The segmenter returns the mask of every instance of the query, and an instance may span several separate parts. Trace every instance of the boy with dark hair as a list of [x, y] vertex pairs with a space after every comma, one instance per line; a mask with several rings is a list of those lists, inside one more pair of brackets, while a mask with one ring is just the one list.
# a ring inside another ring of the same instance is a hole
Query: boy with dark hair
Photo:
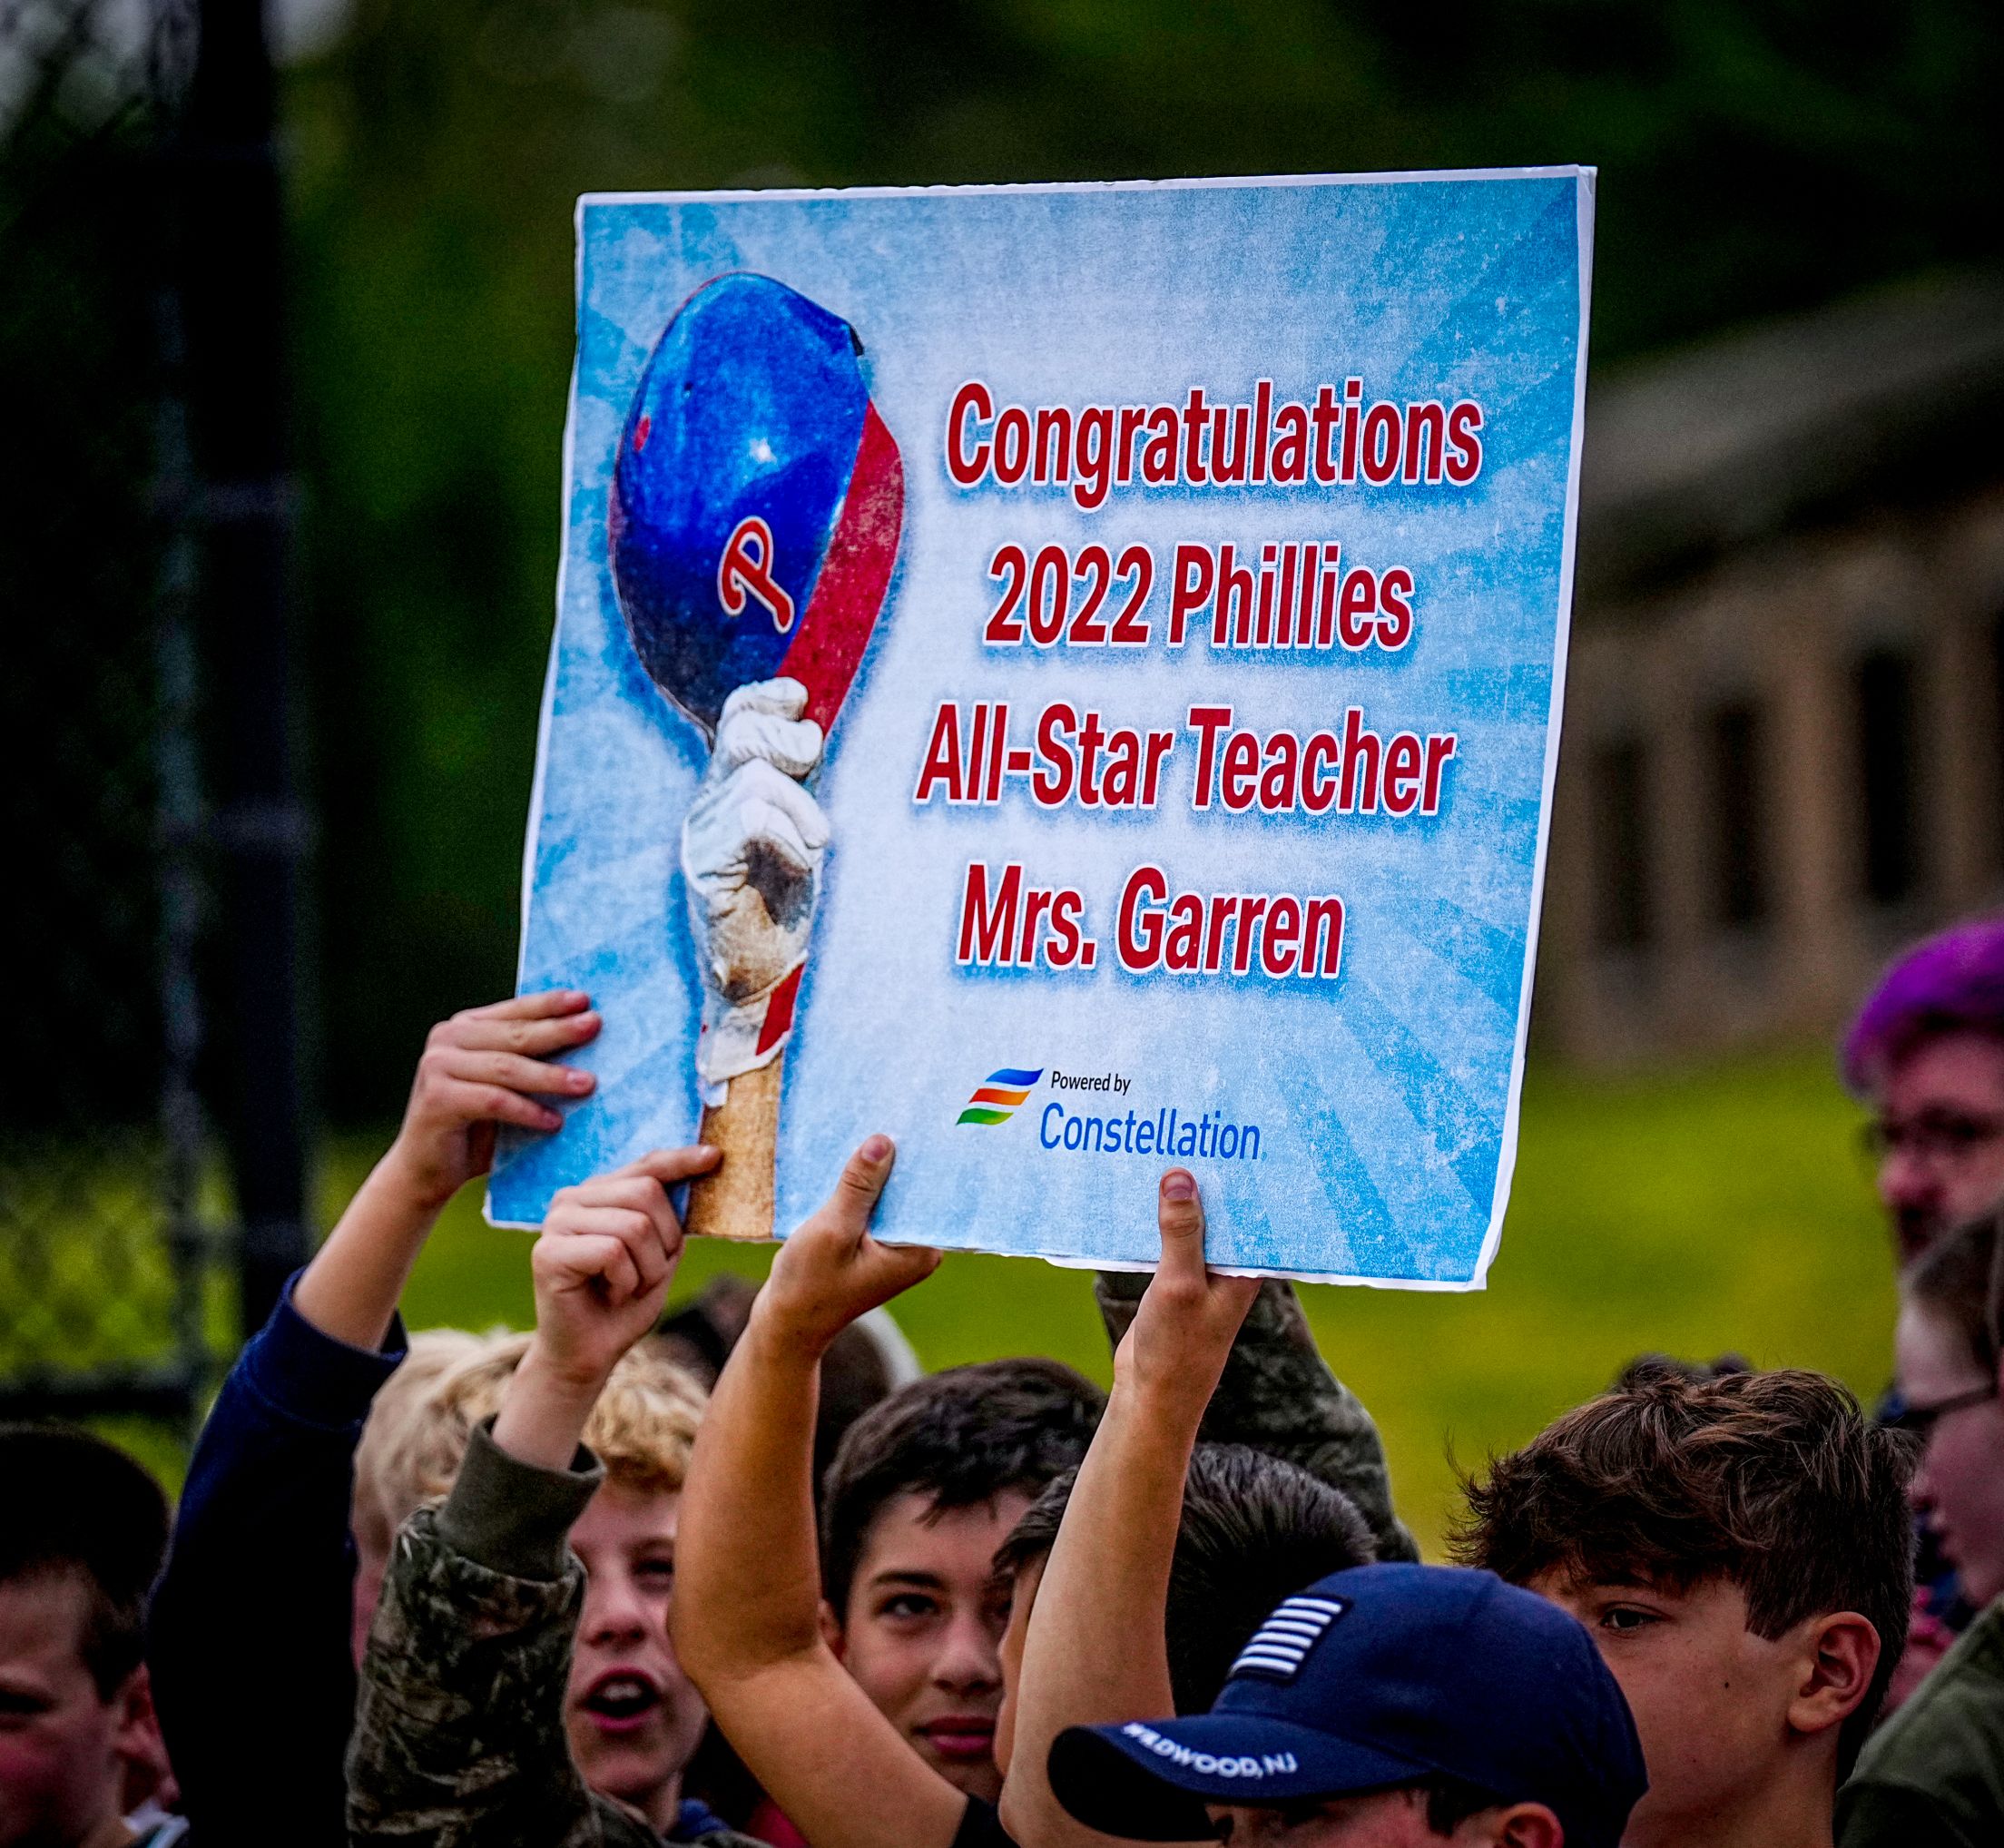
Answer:
[[166, 1499], [147, 1471], [115, 1448], [81, 1431], [54, 1426], [0, 1426], [0, 1480], [7, 1485], [8, 1507], [0, 1525], [0, 1848], [137, 1848], [138, 1839], [122, 1820], [130, 1775], [157, 1764], [157, 1739], [142, 1651], [146, 1602], [165, 1549], [168, 1524]]
[[1571, 1411], [1468, 1486], [1469, 1514], [1454, 1546], [1459, 1558], [1551, 1597], [1586, 1623], [1633, 1707], [1650, 1772], [1650, 1790], [1629, 1823], [1628, 1848], [1822, 1848], [1831, 1841], [1833, 1798], [1875, 1715], [1904, 1636], [1911, 1588], [1906, 1455], [1900, 1439], [1871, 1423], [1842, 1386], [1811, 1371], [1730, 1372], [1705, 1378], [1668, 1365], [1631, 1369], [1616, 1390]]
[[[879, 1245], [868, 1234], [869, 1215], [891, 1165], [888, 1140], [873, 1136], [856, 1155], [829, 1204], [785, 1243], [744, 1337], [720, 1382], [698, 1443], [684, 1515], [676, 1645], [727, 1737], [815, 1848], [936, 1848], [997, 1838], [995, 1809], [909, 1751], [878, 1705], [841, 1669], [840, 1625], [825, 1606], [817, 1624], [820, 1581], [814, 1556], [807, 1432], [811, 1428], [815, 1357], [840, 1327], [930, 1273], [938, 1253]], [[1017, 1553], [1014, 1603], [985, 1686], [992, 1688], [996, 1774], [1014, 1775], [1008, 1687], [1043, 1550], [1033, 1532]], [[1349, 1564], [1361, 1517], [1331, 1495], [1327, 1505], [1287, 1472], [1295, 1506], [1338, 1510], [1325, 1561]], [[1257, 1283], [1232, 1280], [1239, 1299], [1231, 1330], [1190, 1420], [1193, 1435]], [[1185, 1484], [1179, 1466], [1170, 1501], [1172, 1541]], [[991, 1578], [991, 1626], [999, 1624], [1007, 1591]], [[851, 1581], [850, 1605], [873, 1575], [866, 1562]], [[1242, 1575], [1257, 1576], [1263, 1562], [1256, 1556], [1237, 1562]], [[1276, 1381], [1289, 1370], [1275, 1362], [1257, 1371]], [[929, 1510], [922, 1502], [905, 1510], [919, 1525]], [[1241, 1470], [1241, 1487], [1269, 1479]], [[1327, 1395], [1300, 1395], [1326, 1410]]]
[[[1350, 1497], [1301, 1468], [1243, 1445], [1199, 1442], [1190, 1456], [1174, 1543], [1164, 1617], [1170, 1689], [1177, 1714], [1203, 1713], [1217, 1696], [1243, 1643], [1283, 1595], [1331, 1572], [1376, 1561], [1372, 1535]], [[1055, 1479], [1019, 1521], [995, 1558], [996, 1570], [1023, 1591], [1019, 1605], [1026, 1622], [1036, 1587], [1062, 1524], [1078, 1475], [1076, 1469]]]
[[821, 1589], [827, 1634], [837, 1659], [923, 1761], [956, 1787], [993, 1803], [1001, 1784], [993, 1756], [994, 1724], [1002, 1692], [997, 1646], [1007, 1614], [1007, 1590], [993, 1568], [996, 1548], [1046, 1483], [1083, 1456], [1105, 1399], [1099, 1390], [1067, 1366], [1043, 1358], [966, 1365], [911, 1382], [866, 1413], [844, 1437], [821, 1487]]
[[[278, 1823], [295, 1848], [344, 1848], [342, 1761], [355, 1704], [353, 1616], [357, 1562], [350, 1525], [354, 1453], [372, 1400], [406, 1352], [395, 1306], [406, 1279], [448, 1200], [490, 1166], [498, 1124], [547, 1133], [563, 1120], [545, 1099], [580, 1099], [593, 1088], [591, 1074], [556, 1060], [594, 1038], [602, 1023], [584, 993], [554, 990], [466, 1011], [431, 1029], [398, 1135], [225, 1380], [196, 1448], [152, 1620], [149, 1654], [163, 1729], [187, 1808], [205, 1848], [269, 1841]], [[270, 1654], [273, 1612], [285, 1613], [284, 1698], [245, 1697]]]
[[[1104, 1394], [1069, 1367], [1028, 1357], [962, 1367], [907, 1386], [858, 1422], [821, 1484], [821, 1568], [826, 1633], [837, 1657], [930, 1766], [969, 1794], [993, 1804], [1002, 1784], [991, 1739], [1002, 1696], [999, 1646], [1013, 1572], [997, 1577], [995, 1550], [1041, 1488], [1082, 1458], [1105, 1402]], [[1311, 1576], [1374, 1558], [1415, 1558], [1414, 1544], [1392, 1511], [1381, 1446], [1364, 1408], [1323, 1363], [1290, 1285], [1272, 1280], [1261, 1286], [1204, 1414], [1203, 1432], [1215, 1442], [1258, 1446], [1239, 1467], [1248, 1520], [1267, 1519], [1266, 1543], [1280, 1547], [1290, 1518], [1331, 1519], [1342, 1548], [1314, 1547]], [[1234, 1611], [1249, 1633], [1271, 1601], [1258, 1588], [1275, 1583], [1272, 1568], [1253, 1574], [1252, 1593], [1214, 1597], [1226, 1575], [1213, 1578], [1194, 1550], [1180, 1618], [1204, 1612], [1205, 1635], [1220, 1635], [1219, 1612]], [[1115, 1346], [1133, 1322], [1147, 1274], [1101, 1273], [1095, 1294]], [[1277, 1471], [1281, 1458], [1292, 1458], [1308, 1479], [1341, 1485], [1319, 1499]], [[1197, 1496], [1189, 1513], [1199, 1525], [1219, 1518], [1220, 1499]], [[867, 1547], [874, 1557], [865, 1596], [857, 1597], [857, 1560]], [[1279, 1512], [1258, 1499], [1269, 1490], [1281, 1500]]]
[[1038, 1490], [1082, 1458], [1105, 1403], [1105, 1393], [1075, 1370], [1051, 1359], [1027, 1357], [963, 1365], [910, 1382], [872, 1408], [847, 1432], [821, 1484], [821, 1562], [824, 1597], [838, 1610], [844, 1608], [868, 1529], [883, 1508], [900, 1494], [920, 1494], [941, 1513], [985, 1502], [1003, 1489]]
[[[1184, 1534], [1194, 1450], [1246, 1322], [1264, 1289], [1252, 1280], [1213, 1273], [1204, 1263], [1204, 1218], [1195, 1179], [1186, 1170], [1172, 1168], [1160, 1180], [1155, 1201], [1162, 1257], [1115, 1352], [1115, 1384], [1098, 1430], [1075, 1482], [1047, 1558], [1018, 1575], [1010, 1627], [1017, 1692], [1007, 1742], [1011, 1772], [996, 1827], [983, 1828], [972, 1816], [958, 1848], [1014, 1839], [1042, 1848], [1064, 1848], [1092, 1840], [1055, 1792], [1049, 1775], [1053, 1744], [1067, 1727], [1181, 1710], [1185, 1694], [1206, 1706], [1212, 1688], [1178, 1687], [1167, 1615], [1178, 1601], [1177, 1560], [1204, 1552], [1203, 1536]], [[1279, 1586], [1249, 1573], [1257, 1605], [1250, 1622], [1223, 1633], [1233, 1661], [1277, 1595], [1360, 1560], [1354, 1557], [1324, 1561]], [[1290, 1574], [1309, 1565], [1298, 1545], [1282, 1545], [1274, 1562]]]

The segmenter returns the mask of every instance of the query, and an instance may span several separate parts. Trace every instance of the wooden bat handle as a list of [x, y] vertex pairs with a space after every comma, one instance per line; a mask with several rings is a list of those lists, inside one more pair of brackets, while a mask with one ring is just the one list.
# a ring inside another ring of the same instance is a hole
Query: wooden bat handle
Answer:
[[686, 1233], [740, 1241], [766, 1241], [774, 1238], [776, 1157], [781, 1083], [785, 1055], [783, 1050], [768, 1064], [727, 1080], [725, 1102], [703, 1111], [700, 1140], [721, 1149], [722, 1159], [712, 1174], [692, 1184], [685, 1218]]

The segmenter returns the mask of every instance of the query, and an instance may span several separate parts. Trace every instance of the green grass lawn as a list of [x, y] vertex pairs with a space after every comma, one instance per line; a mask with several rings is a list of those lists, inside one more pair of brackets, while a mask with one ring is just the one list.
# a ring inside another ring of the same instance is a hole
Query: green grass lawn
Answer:
[[[1627, 1358], [1648, 1348], [1701, 1358], [1735, 1348], [1763, 1365], [1800, 1364], [1831, 1371], [1869, 1398], [1886, 1379], [1894, 1299], [1888, 1253], [1854, 1140], [1858, 1112], [1835, 1085], [1828, 1053], [1817, 1051], [1626, 1081], [1533, 1071], [1526, 1089], [1519, 1166], [1505, 1234], [1487, 1292], [1467, 1296], [1307, 1285], [1302, 1293], [1323, 1351], [1380, 1419], [1401, 1511], [1434, 1556], [1457, 1500], [1454, 1469], [1519, 1442], [1561, 1410], [1600, 1389]], [[1028, 1260], [956, 1254], [894, 1311], [929, 1368], [1029, 1351], [1055, 1355], [1105, 1381], [1109, 1368], [1086, 1275]], [[526, 1325], [531, 1314], [526, 1235], [486, 1227], [472, 1190], [451, 1211], [424, 1254], [405, 1301], [410, 1324]], [[762, 1276], [772, 1249], [695, 1241], [683, 1263], [678, 1297], [722, 1269]], [[368, 1143], [345, 1138], [329, 1152], [324, 1197], [329, 1222], [373, 1159]]]

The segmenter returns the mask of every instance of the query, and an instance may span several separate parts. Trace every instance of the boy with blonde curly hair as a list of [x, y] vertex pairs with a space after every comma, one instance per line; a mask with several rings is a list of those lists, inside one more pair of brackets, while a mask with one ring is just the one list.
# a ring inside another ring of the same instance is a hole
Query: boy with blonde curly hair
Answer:
[[436, 1479], [442, 1499], [464, 1453], [467, 1431], [459, 1430], [455, 1441], [444, 1422], [424, 1415], [434, 1391], [447, 1375], [511, 1337], [503, 1330], [484, 1336], [466, 1330], [443, 1327], [409, 1332], [403, 1361], [380, 1388], [368, 1409], [353, 1459], [353, 1485], [349, 1525], [357, 1558], [352, 1612], [351, 1653], [359, 1663], [366, 1644], [395, 1533], [408, 1516], [432, 1496], [427, 1486]]
[[397, 1534], [361, 1672], [361, 1700], [349, 1757], [350, 1839], [481, 1843], [739, 1842], [712, 1813], [682, 1795], [682, 1776], [707, 1723], [706, 1708], [677, 1662], [667, 1628], [680, 1495], [705, 1397], [650, 1339], [680, 1249], [682, 1234], [663, 1184], [665, 1167], [699, 1165], [692, 1151], [656, 1156], [559, 1194], [534, 1253], [538, 1324], [534, 1335], [502, 1338], [447, 1367], [423, 1399], [383, 1429], [365, 1480], [383, 1514], [413, 1509]]

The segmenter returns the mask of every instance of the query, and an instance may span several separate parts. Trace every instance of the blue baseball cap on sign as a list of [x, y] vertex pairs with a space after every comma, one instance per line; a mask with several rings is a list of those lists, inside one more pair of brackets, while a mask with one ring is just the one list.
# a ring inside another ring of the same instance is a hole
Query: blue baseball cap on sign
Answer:
[[1493, 1794], [1499, 1803], [1540, 1802], [1558, 1816], [1567, 1848], [1615, 1848], [1648, 1780], [1627, 1705], [1586, 1628], [1556, 1605], [1479, 1570], [1390, 1563], [1340, 1571], [1282, 1602], [1244, 1647], [1210, 1714], [1066, 1730], [1053, 1745], [1048, 1770], [1054, 1793], [1074, 1817], [1096, 1831], [1132, 1839], [1187, 1842], [1213, 1835], [1204, 1804], [1261, 1807], [1352, 1794], [1445, 1775]]
[[608, 555], [616, 595], [638, 658], [653, 682], [710, 735], [727, 696], [742, 684], [787, 673], [808, 688], [808, 716], [827, 728], [846, 692], [885, 595], [902, 521], [902, 472], [896, 446], [875, 412], [861, 369], [861, 344], [848, 321], [771, 277], [737, 271], [711, 280], [686, 300], [667, 324], [640, 378], [619, 439], [608, 503]]

